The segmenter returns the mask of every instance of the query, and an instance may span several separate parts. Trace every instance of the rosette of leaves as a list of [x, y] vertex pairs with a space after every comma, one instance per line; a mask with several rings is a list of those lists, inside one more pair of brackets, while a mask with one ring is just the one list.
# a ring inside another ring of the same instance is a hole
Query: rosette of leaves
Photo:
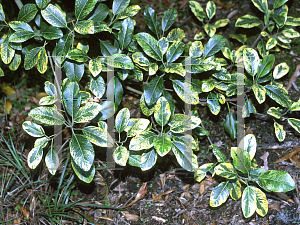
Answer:
[[[252, 0], [254, 6], [264, 14], [263, 20], [262, 20], [255, 16], [251, 15], [246, 15], [241, 17], [237, 20], [235, 25], [236, 27], [249, 28], [257, 27], [261, 29], [261, 32], [257, 40], [261, 39], [257, 46], [260, 54], [264, 57], [264, 56], [269, 54], [269, 50], [274, 50], [274, 47], [278, 46], [283, 48], [290, 49], [291, 47], [290, 43], [291, 43], [293, 38], [299, 37], [300, 35], [295, 29], [296, 26], [300, 26], [300, 22], [299, 18], [295, 18], [287, 15], [288, 13], [288, 8], [285, 3], [289, 0], [281, 1], [283, 0], [275, 0], [273, 4], [273, 9], [268, 9], [268, 0]], [[234, 34], [230, 36], [244, 44], [247, 39], [246, 35], [238, 34]]]
[[[254, 158], [256, 151], [256, 140], [254, 135], [250, 134], [244, 137], [239, 144], [238, 147], [231, 147], [231, 153], [232, 163], [229, 162], [223, 152], [215, 145], [210, 146], [219, 163], [209, 163], [201, 165], [196, 171], [194, 175], [196, 181], [201, 182], [205, 177], [207, 172], [210, 172], [213, 176], [217, 175], [226, 179], [213, 189], [210, 198], [210, 206], [217, 207], [224, 203], [230, 195], [233, 200], [237, 200], [241, 198], [241, 204], [243, 215], [247, 218], [252, 216], [255, 212], [264, 217], [268, 211], [268, 203], [264, 191], [271, 192], [269, 191], [278, 192], [287, 192], [292, 190], [296, 187], [293, 179], [286, 171], [266, 170], [258, 167]], [[242, 192], [243, 183], [246, 186]]]
[[213, 24], [210, 23], [212, 19], [216, 13], [216, 6], [214, 2], [212, 1], [208, 1], [206, 7], [205, 12], [204, 10], [201, 6], [199, 2], [195, 1], [189, 1], [189, 6], [191, 10], [197, 19], [203, 24], [205, 32], [206, 33], [200, 32], [198, 33], [194, 36], [195, 41], [196, 40], [200, 40], [205, 38], [205, 33], [209, 36], [210, 37], [212, 37], [216, 32], [217, 28], [223, 27], [227, 25], [229, 23], [229, 19], [224, 19], [218, 20]]
[[[192, 172], [197, 168], [197, 158], [193, 151], [194, 150], [199, 150], [197, 139], [187, 132], [197, 127], [202, 122], [198, 117], [181, 114], [176, 114], [172, 115], [170, 105], [165, 97], [161, 96], [152, 109], [143, 108], [142, 110], [148, 112], [148, 116], [153, 116], [155, 123], [149, 126], [150, 121], [146, 119], [138, 119], [130, 118], [129, 110], [125, 107], [117, 114], [115, 122], [116, 129], [119, 134], [118, 146], [115, 150], [113, 154], [115, 161], [120, 165], [125, 166], [128, 161], [129, 165], [140, 167], [143, 171], [148, 170], [155, 165], [158, 155], [162, 157], [169, 153], [171, 151], [173, 152], [179, 164], [185, 169]], [[120, 133], [124, 131], [126, 132], [126, 138], [131, 137], [128, 149], [122, 145], [125, 141], [120, 140]], [[141, 107], [146, 107], [144, 98], [142, 95]]]
[[[55, 134], [50, 136], [46, 135], [42, 125], [48, 126], [55, 125], [65, 126], [71, 129], [72, 135], [69, 143], [72, 167], [78, 178], [88, 183], [92, 181], [95, 173], [95, 167], [93, 163], [95, 155], [92, 143], [101, 147], [112, 147], [113, 143], [112, 139], [107, 130], [107, 124], [103, 121], [114, 114], [106, 110], [104, 105], [95, 102], [85, 101], [90, 94], [80, 90], [78, 83], [73, 82], [66, 78], [63, 82], [61, 90], [64, 111], [59, 110], [54, 104], [58, 99], [58, 94], [54, 85], [47, 81], [45, 84], [45, 92], [49, 95], [39, 100], [42, 106], [31, 110], [29, 115], [35, 122], [27, 121], [23, 122], [23, 129], [30, 135], [34, 137], [39, 137], [35, 142], [34, 148], [28, 153], [28, 164], [31, 169], [35, 169], [41, 161], [44, 153], [46, 154], [45, 159], [46, 166], [51, 174], [55, 174], [61, 162], [58, 156], [58, 149], [54, 149], [53, 142], [54, 138], [60, 134]], [[81, 128], [76, 127], [79, 123], [88, 123], [101, 113], [107, 116], [100, 116], [100, 120], [97, 120], [97, 126], [92, 125]], [[105, 89], [105, 83], [98, 83], [98, 91]], [[101, 98], [104, 93], [102, 90], [102, 93], [96, 97]], [[96, 89], [90, 89], [94, 93]], [[46, 147], [50, 144], [50, 148]], [[79, 130], [82, 134], [78, 133]]]

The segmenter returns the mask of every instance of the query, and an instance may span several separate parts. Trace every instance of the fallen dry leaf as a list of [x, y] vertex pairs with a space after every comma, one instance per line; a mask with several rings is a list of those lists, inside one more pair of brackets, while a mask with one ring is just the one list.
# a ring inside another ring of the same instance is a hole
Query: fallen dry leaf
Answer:
[[41, 93], [36, 94], [36, 98], [40, 99], [39, 100], [44, 97], [48, 96], [48, 94], [44, 92], [39, 92]]
[[166, 219], [160, 218], [162, 217], [152, 216], [153, 219], [159, 222], [164, 223], [166, 222]]
[[101, 219], [110, 221], [114, 221], [114, 220], [108, 217], [100, 216], [95, 217], [98, 219]]
[[6, 86], [6, 83], [3, 82], [2, 88], [1, 88], [4, 93], [8, 96], [11, 95], [15, 93], [15, 90], [9, 86]]
[[280, 192], [274, 192], [276, 196], [283, 200], [287, 201], [294, 204], [295, 202], [291, 199], [290, 198], [286, 193]]
[[21, 218], [16, 219], [18, 220], [14, 220], [14, 224], [20, 224], [21, 222]]
[[[300, 152], [300, 147], [299, 147], [297, 148], [296, 148], [291, 152], [281, 157], [279, 158], [281, 159], [276, 160], [275, 163], [280, 163], [280, 162], [285, 160], [290, 159], [290, 160], [293, 164], [295, 162], [292, 162], [296, 160], [297, 162], [297, 157], [293, 157]], [[295, 166], [299, 164], [296, 162], [295, 161], [296, 165], [294, 164]]]
[[141, 199], [142, 199], [147, 192], [147, 182], [145, 182], [140, 188], [135, 199], [130, 203], [126, 206], [125, 207], [125, 208], [130, 206], [134, 204]]
[[127, 213], [124, 215], [125, 217], [128, 221], [132, 221], [137, 222], [139, 220], [139, 216], [134, 214]]
[[262, 159], [264, 163], [263, 169], [264, 168], [267, 172], [268, 170], [268, 159], [267, 161], [269, 154], [269, 152], [264, 152], [266, 153], [259, 158]]
[[300, 160], [298, 155], [292, 155], [294, 156], [290, 157], [290, 161], [298, 168], [300, 168]]
[[164, 192], [160, 194], [155, 196], [153, 194], [153, 200], [155, 200], [155, 199], [160, 197], [164, 195], [166, 195], [174, 191], [176, 189], [171, 189], [169, 190]]
[[29, 210], [26, 208], [19, 204], [20, 210], [25, 218], [27, 219], [25, 220], [29, 220]]
[[162, 189], [164, 189], [166, 178], [166, 174], [164, 173], [162, 174], [160, 174], [161, 185]]
[[6, 110], [7, 114], [10, 114], [10, 112], [12, 108], [12, 102], [11, 104], [10, 100], [6, 100], [6, 106], [5, 108], [5, 103], [1, 104], [3, 105], [3, 111], [5, 112]]

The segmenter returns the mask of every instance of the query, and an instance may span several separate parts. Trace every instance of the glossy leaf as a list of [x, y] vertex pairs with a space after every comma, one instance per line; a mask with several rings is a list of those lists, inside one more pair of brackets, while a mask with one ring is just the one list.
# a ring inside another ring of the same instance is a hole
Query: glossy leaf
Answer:
[[67, 84], [63, 92], [63, 102], [66, 108], [66, 110], [71, 117], [74, 117], [78, 110], [80, 106], [80, 102], [81, 103], [79, 91], [80, 91], [79, 86], [76, 82], [71, 82]]
[[9, 38], [9, 42], [20, 43], [24, 42], [34, 37], [35, 35], [35, 33], [30, 31], [24, 30], [20, 30], [22, 31], [18, 31], [12, 34]]
[[50, 4], [43, 10], [41, 10], [41, 14], [44, 19], [50, 24], [56, 27], [60, 27], [63, 28], [67, 26], [65, 17], [64, 16], [60, 10], [55, 6], [51, 4]]
[[213, 173], [213, 170], [215, 166], [214, 163], [208, 163], [201, 165], [196, 171], [194, 174], [194, 178], [197, 182], [201, 182], [205, 177], [207, 172], [209, 172]]
[[268, 55], [264, 57], [263, 56], [262, 62], [261, 60], [258, 66], [257, 76], [260, 77], [262, 77], [266, 75], [270, 72], [273, 67], [275, 60], [275, 56], [273, 55]]
[[219, 115], [218, 114], [220, 111], [221, 107], [220, 105], [217, 97], [214, 93], [210, 92], [207, 97], [207, 105], [210, 110], [211, 113], [215, 115]]
[[43, 48], [41, 47], [37, 47], [32, 49], [25, 55], [24, 64], [24, 69], [27, 70], [31, 69], [32, 68], [37, 64], [38, 58], [40, 51]]
[[238, 146], [238, 147], [242, 149], [246, 152], [249, 153], [250, 158], [251, 160], [253, 159], [256, 152], [257, 143], [256, 142], [255, 136], [252, 134], [247, 134], [240, 142]]
[[13, 57], [14, 57], [15, 51], [9, 44], [9, 37], [5, 35], [2, 37], [4, 38], [1, 45], [0, 49], [1, 53], [1, 58], [3, 62], [3, 63], [8, 64], [12, 61]]
[[154, 104], [162, 94], [163, 90], [163, 78], [159, 77], [156, 77], [150, 81], [144, 89], [144, 92], [145, 100], [148, 106], [150, 106]]
[[205, 58], [209, 57], [213, 55], [219, 51], [225, 46], [226, 40], [227, 39], [220, 35], [214, 35], [214, 36], [209, 39], [209, 40], [205, 45], [203, 49], [203, 58]]
[[241, 182], [240, 184], [239, 180], [235, 180], [231, 182], [229, 182], [230, 190], [230, 195], [232, 199], [236, 201], [241, 198], [242, 193], [241, 192]]
[[109, 57], [112, 57], [113, 61], [114, 64], [111, 64], [111, 62], [107, 56], [105, 59], [105, 63], [106, 63], [110, 66], [114, 67], [115, 68], [129, 69], [133, 69], [134, 67], [133, 63], [129, 56], [128, 56], [124, 54], [114, 54]]
[[118, 35], [118, 39], [119, 43], [121, 49], [125, 49], [130, 43], [132, 41], [134, 26], [133, 20], [129, 18], [127, 18], [122, 22], [120, 31]]
[[162, 61], [163, 57], [162, 50], [159, 44], [159, 43], [154, 37], [147, 33], [138, 33], [135, 37], [137, 41], [147, 55], [154, 59], [158, 61]]
[[129, 152], [126, 147], [122, 146], [119, 146], [114, 150], [113, 155], [114, 161], [118, 164], [122, 166], [126, 166], [126, 164], [128, 160], [129, 156]]
[[166, 37], [162, 37], [159, 41], [159, 44], [161, 47], [163, 55], [165, 54], [169, 47], [169, 43], [167, 38]]
[[265, 85], [267, 95], [272, 99], [279, 104], [284, 107], [289, 107], [291, 103], [291, 101], [287, 93], [286, 89], [283, 89], [285, 88], [274, 85]]
[[76, 0], [75, 3], [75, 18], [76, 16], [77, 20], [81, 20], [85, 19], [86, 16], [94, 9], [95, 5], [97, 2], [97, 0]]
[[53, 26], [49, 26], [46, 28], [41, 30], [41, 33], [44, 38], [48, 40], [53, 40], [61, 38], [63, 36], [63, 32], [57, 27]]
[[158, 135], [151, 131], [145, 131], [141, 133], [132, 138], [129, 145], [129, 149], [132, 150], [136, 150], [134, 151], [148, 149], [152, 147], [153, 146], [153, 142], [154, 140], [157, 136]]
[[180, 98], [186, 103], [195, 105], [199, 103], [199, 97], [197, 93], [193, 88], [193, 87], [190, 83], [184, 82], [183, 82], [180, 80], [172, 80], [173, 86], [175, 91]]
[[27, 157], [27, 159], [28, 165], [30, 169], [35, 169], [41, 161], [42, 159], [43, 154], [43, 150], [41, 146], [40, 145], [38, 146], [33, 148], [29, 153]]
[[231, 139], [234, 140], [236, 138], [237, 134], [237, 128], [236, 126], [237, 122], [233, 114], [229, 112], [226, 116], [224, 127], [226, 132], [230, 135]]
[[252, 1], [256, 8], [258, 8], [261, 12], [266, 13], [268, 13], [268, 4], [267, 0], [252, 0]]
[[124, 129], [127, 133], [128, 138], [129, 137], [133, 137], [142, 132], [146, 130], [146, 129], [150, 123], [151, 122], [147, 119], [139, 119], [134, 118], [130, 119], [128, 124], [126, 128]]
[[120, 13], [129, 5], [130, 1], [131, 0], [114, 0], [113, 3], [112, 8], [114, 16], [115, 15], [116, 15]]
[[167, 38], [169, 42], [179, 41], [183, 41], [181, 40], [185, 37], [185, 33], [182, 29], [178, 28], [175, 28], [173, 29], [168, 33]]
[[217, 158], [218, 162], [222, 163], [226, 162], [226, 155], [221, 151], [217, 145], [210, 145], [209, 147], [212, 151], [216, 158]]
[[180, 63], [169, 63], [164, 69], [165, 72], [168, 73], [174, 73], [180, 75], [184, 77], [186, 73], [186, 72], [182, 64]]
[[281, 111], [283, 111], [278, 107], [274, 108], [276, 107], [270, 107], [267, 112], [267, 114], [268, 114], [276, 118], [276, 119], [280, 119], [281, 115]]
[[274, 9], [275, 9], [281, 6], [289, 0], [275, 0], [273, 4]]
[[86, 183], [88, 183], [92, 182], [93, 179], [95, 174], [95, 167], [93, 163], [92, 165], [88, 171], [85, 171], [81, 169], [83, 168], [79, 168], [81, 167], [75, 163], [73, 159], [71, 159], [71, 164], [74, 171], [78, 178]]
[[35, 0], [36, 4], [40, 9], [44, 9], [48, 4], [51, 0]]
[[256, 207], [257, 205], [256, 211], [259, 215], [263, 217], [267, 214], [268, 210], [268, 201], [267, 201], [265, 193], [260, 190], [260, 189], [256, 187], [250, 186], [252, 190], [255, 193], [256, 197]]
[[201, 119], [198, 117], [185, 115], [183, 114], [176, 114], [172, 116], [172, 120], [168, 123], [170, 127], [170, 130], [175, 133], [182, 133], [188, 130], [191, 130], [197, 127], [201, 123]]
[[277, 40], [276, 39], [272, 37], [271, 39], [270, 37], [266, 44], [266, 49], [269, 50], [275, 47], [277, 43]]
[[152, 149], [147, 151], [142, 154], [141, 159], [141, 170], [144, 171], [151, 169], [155, 164], [157, 160], [157, 154], [153, 148]]
[[230, 193], [230, 191], [229, 182], [227, 181], [228, 182], [223, 182], [221, 183], [212, 190], [210, 197], [210, 206], [215, 207], [219, 206], [224, 203], [227, 199]]
[[113, 146], [110, 142], [109, 144], [109, 139], [112, 139], [107, 131], [107, 129], [103, 129], [99, 127], [91, 126], [86, 126], [88, 127], [84, 127], [83, 132], [84, 136], [90, 140], [90, 142], [98, 146], [103, 147], [113, 147]]
[[62, 125], [65, 121], [64, 117], [62, 115], [57, 109], [49, 107], [38, 107], [33, 109], [32, 109], [28, 115], [33, 119], [38, 122], [43, 124], [52, 125]]
[[171, 8], [167, 10], [164, 13], [162, 20], [162, 31], [164, 32], [166, 31], [171, 27], [175, 20], [177, 16], [177, 9], [175, 8]]
[[44, 105], [53, 105], [57, 100], [56, 101], [55, 97], [51, 96], [46, 96], [42, 98], [41, 98], [39, 102], [39, 105], [43, 106]]
[[266, 171], [261, 174], [260, 175], [258, 179], [262, 186], [263, 187], [270, 191], [277, 192], [286, 192], [295, 189], [295, 184], [293, 178], [285, 171], [273, 170], [269, 170], [267, 171]]
[[188, 146], [181, 142], [175, 141], [173, 141], [172, 146], [172, 150], [177, 160], [181, 167], [191, 172], [194, 172], [193, 164], [192, 162], [193, 154], [192, 149], [188, 147]]
[[206, 6], [206, 13], [209, 19], [212, 19], [216, 12], [216, 7], [214, 2], [213, 1], [209, 1]]
[[94, 25], [94, 21], [92, 20], [81, 20], [83, 21], [79, 21], [75, 24], [74, 29], [77, 33], [84, 35], [89, 34], [94, 34], [95, 30]]
[[77, 123], [81, 123], [88, 122], [94, 118], [99, 113], [102, 108], [100, 104], [92, 102], [89, 102], [84, 105], [85, 106], [80, 107], [76, 114], [74, 118], [74, 122]]
[[25, 121], [22, 125], [23, 130], [27, 132], [30, 135], [34, 137], [43, 137], [45, 134], [45, 132], [43, 128], [39, 125], [33, 122], [29, 121]]
[[256, 210], [257, 206], [256, 203], [256, 195], [254, 191], [252, 190], [251, 186], [247, 186], [244, 190], [242, 197], [242, 208], [243, 214], [245, 218], [248, 218], [253, 215]]
[[132, 5], [124, 9], [121, 13], [117, 15], [117, 19], [124, 19], [128, 17], [132, 17], [136, 15], [139, 11], [141, 9], [139, 5]]
[[120, 110], [115, 119], [115, 127], [118, 133], [121, 133], [127, 126], [129, 122], [130, 117], [130, 113], [128, 108], [124, 108]]
[[66, 57], [80, 63], [88, 61], [88, 55], [83, 51], [79, 49], [73, 49], [68, 52]]
[[148, 106], [145, 101], [144, 93], [143, 93], [140, 100], [140, 107], [142, 112], [145, 116], [149, 116], [153, 114], [154, 112], [154, 107], [155, 105], [151, 107]]
[[229, 19], [220, 19], [222, 20], [217, 20], [214, 25], [217, 29], [218, 28], [226, 26], [230, 21]]
[[37, 68], [40, 73], [43, 74], [46, 72], [47, 68], [48, 59], [47, 54], [45, 48], [46, 47], [42, 47], [39, 52], [38, 54], [37, 63]]
[[162, 157], [166, 155], [171, 149], [172, 145], [172, 143], [171, 139], [167, 136], [163, 135], [163, 136], [156, 137], [154, 140], [153, 145], [156, 150], [157, 153]]
[[236, 27], [251, 28], [261, 25], [261, 21], [258, 17], [250, 15], [246, 15], [244, 16], [243, 16], [239, 18], [238, 19], [235, 24]]
[[198, 20], [202, 22], [205, 17], [206, 19], [206, 14], [201, 6], [199, 2], [195, 1], [189, 1], [189, 6], [191, 9], [191, 10]]
[[160, 97], [157, 102], [154, 108], [155, 111], [154, 114], [155, 121], [161, 126], [165, 126], [168, 122], [170, 118], [171, 114], [170, 106], [166, 98], [162, 97]]
[[49, 172], [53, 175], [55, 175], [56, 172], [58, 168], [60, 163], [58, 155], [55, 150], [51, 148], [48, 152], [45, 158], [45, 162]]
[[168, 49], [166, 53], [167, 62], [173, 62], [177, 60], [181, 55], [183, 53], [184, 49], [185, 46], [183, 42], [177, 41], [175, 41]]
[[281, 142], [285, 139], [286, 133], [282, 125], [281, 125], [275, 121], [274, 122], [275, 134], [278, 140]]
[[[9, 66], [9, 69], [12, 71], [16, 71], [19, 67], [21, 63], [21, 54], [17, 53], [15, 53], [14, 57]], [[1, 74], [0, 76], [1, 78]], [[3, 75], [4, 77], [4, 74]]]
[[254, 49], [250, 48], [245, 48], [243, 51], [243, 55], [244, 65], [246, 70], [251, 76], [255, 76], [257, 72], [260, 61], [258, 54]]
[[84, 73], [84, 65], [83, 63], [79, 63], [72, 60], [67, 60], [69, 59], [65, 60], [63, 67], [64, 67], [66, 75], [71, 82], [79, 82], [81, 79]]
[[254, 93], [256, 98], [259, 103], [260, 104], [261, 104], [265, 101], [266, 95], [266, 91], [265, 87], [259, 84], [255, 83], [254, 83], [252, 87]]
[[2, 4], [0, 4], [0, 21], [5, 21], [5, 14], [3, 10]]
[[300, 120], [298, 119], [292, 118], [288, 118], [288, 122], [299, 134], [300, 132]]
[[91, 59], [89, 62], [89, 70], [95, 78], [101, 71], [102, 69], [102, 66], [100, 58], [95, 58], [97, 59]]
[[232, 164], [230, 163], [221, 163], [215, 167], [214, 170], [216, 174], [225, 178], [229, 179], [233, 179], [237, 178], [237, 173]]
[[202, 55], [203, 51], [203, 45], [201, 41], [197, 41], [193, 42], [189, 50], [189, 56], [193, 56], [200, 57]]
[[95, 79], [96, 78], [90, 77], [90, 79], [89, 88], [91, 92], [95, 95], [96, 98], [100, 99], [103, 95], [105, 93], [105, 89], [106, 85], [104, 80], [101, 76], [97, 76], [99, 77]]
[[35, 17], [37, 12], [38, 12], [38, 10], [35, 4], [27, 4], [23, 5], [23, 6], [19, 12], [17, 20], [20, 21], [22, 21], [26, 23], [30, 22]]
[[94, 11], [93, 10], [93, 14], [87, 19], [89, 20], [93, 20], [94, 22], [98, 21], [98, 22], [102, 21], [106, 18], [109, 13], [109, 9], [106, 4], [98, 3]]
[[285, 75], [289, 72], [289, 65], [288, 67], [287, 63], [283, 62], [284, 63], [281, 63], [275, 66], [274, 70], [273, 71], [273, 78], [275, 79], [279, 79]]
[[157, 14], [156, 13], [151, 7], [147, 6], [146, 5], [144, 12], [144, 18], [149, 29], [158, 36], [160, 33], [159, 26], [160, 24], [157, 18]]

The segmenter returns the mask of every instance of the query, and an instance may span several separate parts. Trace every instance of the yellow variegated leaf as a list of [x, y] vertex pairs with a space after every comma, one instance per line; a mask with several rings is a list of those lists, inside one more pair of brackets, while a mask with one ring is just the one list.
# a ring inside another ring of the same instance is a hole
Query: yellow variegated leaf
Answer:
[[237, 27], [250, 28], [258, 26], [262, 24], [261, 20], [258, 17], [250, 15], [246, 15], [241, 17], [236, 21], [236, 22], [235, 26]]
[[206, 37], [205, 33], [201, 32], [197, 33], [194, 37], [194, 40], [201, 40], [205, 38]]
[[151, 122], [147, 119], [139, 119], [133, 118], [131, 119], [130, 119], [128, 124], [126, 128], [124, 129], [127, 133], [128, 138], [129, 137], [133, 137], [142, 132], [147, 128], [150, 123]]
[[141, 110], [145, 116], [149, 116], [153, 114], [154, 112], [154, 106], [150, 107], [146, 104], [145, 100], [144, 93], [143, 93], [140, 100], [140, 106]]
[[275, 133], [277, 138], [281, 143], [285, 138], [286, 134], [285, 130], [284, 130], [282, 125], [281, 125], [275, 121], [274, 122]]
[[173, 73], [178, 74], [182, 76], [185, 76], [185, 70], [182, 64], [180, 63], [169, 63], [168, 66], [165, 67], [165, 72], [168, 73]]
[[275, 47], [277, 43], [277, 40], [276, 39], [272, 37], [273, 38], [271, 38], [267, 41], [266, 48], [268, 50], [269, 50]]
[[38, 54], [37, 63], [37, 68], [40, 73], [43, 74], [46, 72], [47, 68], [47, 62], [48, 60], [45, 48], [44, 47], [42, 48], [41, 49]]
[[230, 195], [232, 199], [236, 201], [240, 198], [242, 194], [241, 189], [241, 182], [240, 184], [239, 180], [237, 180], [233, 182], [228, 183], [230, 184]]
[[201, 41], [195, 41], [195, 43], [194, 41], [190, 47], [189, 52], [189, 56], [195, 56], [200, 57], [202, 55], [203, 51], [203, 45]]
[[165, 126], [168, 122], [171, 116], [171, 113], [170, 106], [166, 98], [164, 97], [160, 97], [155, 105], [154, 110], [155, 110], [154, 115], [155, 121], [161, 126]]
[[210, 198], [210, 206], [215, 207], [217, 207], [224, 203], [227, 199], [230, 193], [229, 181], [225, 182], [223, 182], [221, 183], [212, 190]]
[[150, 63], [149, 66], [149, 70], [148, 71], [150, 76], [156, 74], [156, 73], [158, 69], [158, 65], [155, 63]]
[[265, 87], [259, 84], [255, 83], [254, 83], [252, 87], [254, 93], [256, 98], [259, 103], [260, 104], [264, 102], [265, 101], [266, 93]]
[[145, 131], [141, 133], [132, 138], [130, 142], [129, 149], [131, 150], [135, 150], [135, 151], [139, 150], [148, 149], [152, 147], [153, 146], [153, 142], [154, 140], [157, 136], [158, 135], [151, 131]]
[[206, 25], [205, 23], [204, 29], [208, 36], [211, 37], [216, 33], [216, 27], [215, 26], [208, 23]]
[[212, 172], [215, 165], [213, 164], [215, 163], [207, 163], [205, 164], [204, 164], [198, 168], [194, 174], [194, 177], [197, 182], [201, 182], [204, 178], [205, 177], [207, 172], [210, 171]]
[[100, 58], [95, 58], [97, 59], [91, 59], [89, 62], [89, 69], [93, 76], [95, 77], [101, 72], [102, 68], [102, 66]]
[[287, 63], [283, 62], [284, 63], [281, 63], [277, 65], [276, 66], [274, 69], [273, 74], [273, 78], [275, 79], [279, 79], [285, 75], [289, 72], [289, 65], [288, 67]]
[[256, 207], [257, 205], [256, 211], [259, 215], [263, 217], [267, 214], [268, 210], [268, 201], [267, 201], [265, 193], [260, 190], [259, 188], [251, 186], [251, 188], [254, 192], [256, 196]]
[[15, 52], [15, 50], [14, 49], [10, 47], [8, 37], [4, 34], [2, 43], [0, 47], [1, 57], [2, 61], [6, 64], [9, 64], [12, 60], [14, 56]]
[[126, 166], [126, 164], [128, 160], [129, 156], [129, 152], [126, 147], [122, 146], [118, 146], [114, 151], [113, 153], [113, 157], [116, 163], [122, 166]]
[[276, 118], [277, 119], [279, 119], [281, 116], [281, 109], [278, 107], [272, 107], [268, 109], [267, 114], [268, 114]]
[[300, 132], [300, 120], [298, 119], [292, 118], [288, 118], [288, 122], [299, 134]]
[[295, 38], [300, 36], [300, 34], [296, 31], [294, 29], [290, 28], [291, 29], [284, 29], [282, 32], [283, 35], [288, 38]]
[[42, 159], [43, 154], [43, 150], [41, 146], [41, 145], [38, 146], [33, 148], [29, 153], [27, 159], [28, 165], [31, 169], [35, 169], [41, 161]]
[[247, 36], [244, 34], [229, 34], [230, 37], [237, 40], [243, 44], [247, 41]]
[[185, 37], [185, 33], [182, 29], [178, 28], [175, 28], [173, 29], [168, 33], [167, 38], [169, 42], [180, 41]]
[[216, 21], [214, 25], [217, 29], [218, 28], [226, 26], [230, 21], [229, 19], [223, 19]]
[[186, 82], [183, 82], [179, 80], [174, 80], [172, 81], [174, 89], [178, 96], [186, 103], [190, 104], [194, 104], [194, 105], [199, 103], [199, 97], [197, 93], [192, 86], [192, 85]]

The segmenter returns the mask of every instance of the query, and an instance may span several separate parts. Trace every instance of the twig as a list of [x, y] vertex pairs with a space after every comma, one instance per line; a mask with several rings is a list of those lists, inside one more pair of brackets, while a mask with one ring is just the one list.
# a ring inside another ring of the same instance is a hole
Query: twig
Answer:
[[14, 0], [20, 10], [23, 6], [23, 2], [22, 4], [21, 0]]
[[269, 19], [265, 25], [257, 38], [253, 44], [252, 44], [251, 48], [254, 48], [255, 47], [262, 36], [261, 33], [265, 31], [264, 30], [268, 27], [269, 21]]

